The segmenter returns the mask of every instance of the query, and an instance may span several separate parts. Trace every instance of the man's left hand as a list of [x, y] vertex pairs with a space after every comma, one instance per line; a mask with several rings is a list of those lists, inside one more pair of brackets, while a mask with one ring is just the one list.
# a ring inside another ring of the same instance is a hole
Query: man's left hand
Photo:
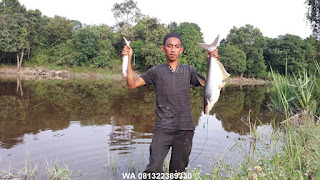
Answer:
[[216, 49], [212, 51], [208, 51], [207, 54], [207, 59], [209, 62], [210, 56], [210, 55], [215, 58], [218, 59], [218, 49]]

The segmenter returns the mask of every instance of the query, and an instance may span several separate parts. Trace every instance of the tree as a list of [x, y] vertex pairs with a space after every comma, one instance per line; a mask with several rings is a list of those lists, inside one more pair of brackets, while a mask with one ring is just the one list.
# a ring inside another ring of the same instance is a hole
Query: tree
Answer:
[[246, 25], [244, 26], [239, 28], [233, 27], [230, 31], [226, 39], [222, 42], [225, 44], [229, 44], [234, 45], [236, 46], [246, 54], [246, 69], [245, 74], [248, 76], [264, 77], [266, 74], [266, 66], [264, 61], [263, 52], [264, 49], [266, 45], [266, 40], [259, 29], [251, 25]]
[[132, 26], [136, 24], [140, 18], [141, 16], [140, 10], [137, 5], [137, 2], [135, 2], [132, 0], [126, 0], [122, 3], [117, 3], [113, 5], [112, 11], [117, 22], [117, 26], [118, 26], [120, 30], [122, 35], [126, 36], [128, 38], [132, 39], [133, 37], [132, 31], [130, 30]]
[[83, 65], [88, 64], [90, 59], [96, 56], [97, 50], [96, 52], [96, 48], [99, 42], [100, 35], [93, 27], [89, 26], [86, 27], [81, 29], [75, 32], [74, 37], [75, 48], [78, 53], [79, 51], [78, 64], [79, 66]]
[[207, 71], [207, 67], [206, 54], [203, 48], [199, 47], [197, 43], [203, 42], [203, 36], [202, 38], [201, 28], [197, 25], [198, 24], [185, 22], [180, 24], [175, 28], [175, 23], [171, 23], [170, 27], [171, 27], [172, 31], [180, 35], [182, 39], [182, 45], [184, 49], [184, 51], [181, 58], [182, 62], [191, 65], [200, 72], [203, 73]]
[[300, 70], [307, 69], [312, 66], [312, 65], [316, 59], [316, 46], [314, 45], [315, 39], [311, 37], [304, 40], [298, 36], [289, 34], [287, 34], [276, 38], [268, 39], [268, 42], [264, 52], [265, 59], [267, 64], [270, 65], [273, 70], [277, 71], [282, 74], [285, 74], [286, 66], [289, 73], [296, 73]]
[[320, 1], [318, 0], [306, 0], [307, 8], [308, 6], [308, 11], [306, 15], [310, 23], [313, 30], [313, 33], [315, 37], [319, 42], [320, 38]]
[[141, 48], [141, 52], [144, 60], [144, 64], [146, 68], [148, 68], [165, 63], [165, 56], [161, 49], [161, 47], [163, 43], [163, 37], [168, 33], [168, 29], [162, 24], [158, 24], [155, 28], [146, 33], [146, 38], [144, 47]]
[[234, 75], [239, 75], [242, 77], [246, 69], [246, 54], [236, 46], [227, 44], [227, 45], [218, 47], [219, 51], [219, 58], [221, 62], [224, 66], [228, 72]]
[[112, 40], [114, 35], [112, 31], [111, 32], [111, 28], [106, 25], [102, 25], [100, 26], [94, 26], [92, 27], [95, 32], [100, 35], [99, 41], [97, 46], [96, 47], [96, 55], [93, 59], [92, 57], [92, 63], [93, 63], [95, 67], [107, 67], [111, 68], [113, 64], [112, 59], [115, 58], [116, 51], [112, 44]]
[[28, 24], [27, 29], [29, 33], [28, 36], [28, 38], [30, 42], [30, 47], [28, 50], [28, 59], [31, 52], [30, 51], [31, 49], [35, 49], [40, 46], [41, 46], [44, 48], [47, 42], [47, 40], [45, 34], [45, 27], [48, 21], [48, 18], [46, 17], [42, 17], [42, 13], [38, 10], [28, 10], [26, 13], [25, 17], [27, 18], [27, 22]]
[[76, 30], [74, 31], [81, 29], [83, 27], [81, 22], [77, 20], [71, 20], [72, 26], [73, 26], [73, 30]]
[[72, 22], [64, 17], [58, 16], [56, 15], [54, 18], [50, 18], [46, 26], [45, 27], [46, 32], [46, 36], [48, 40], [48, 46], [51, 47], [60, 43], [67, 41], [67, 40], [72, 38], [72, 34], [73, 30]]
[[29, 33], [27, 28], [28, 26], [27, 20], [25, 16], [26, 11], [25, 7], [20, 5], [20, 3], [16, 0], [3, 0], [0, 4], [0, 8], [1, 12], [0, 17], [0, 50], [8, 55], [12, 54], [16, 54], [17, 64], [17, 70], [19, 73], [21, 67], [24, 55], [24, 51], [30, 47], [30, 43], [28, 39]]
[[146, 17], [141, 20], [132, 28], [135, 38], [130, 46], [133, 48], [134, 52], [135, 64], [137, 65], [134, 67], [141, 71], [144, 71], [153, 66], [158, 65], [164, 63], [165, 57], [162, 51], [161, 52], [161, 47], [163, 43], [163, 37], [168, 33], [168, 29], [162, 24], [160, 24], [157, 18]]

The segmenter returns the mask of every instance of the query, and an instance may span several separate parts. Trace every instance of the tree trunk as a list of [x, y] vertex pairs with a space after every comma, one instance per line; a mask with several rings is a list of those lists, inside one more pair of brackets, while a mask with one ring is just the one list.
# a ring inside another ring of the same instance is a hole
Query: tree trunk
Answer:
[[21, 51], [21, 54], [19, 58], [19, 53], [17, 53], [17, 72], [20, 73], [22, 62], [24, 54], [24, 47]]
[[20, 68], [19, 67], [20, 63], [19, 60], [20, 62], [19, 53], [17, 53], [17, 54], [17, 73], [20, 73]]
[[23, 57], [24, 57], [24, 47], [21, 52], [20, 61], [20, 69], [21, 69]]
[[30, 58], [30, 54], [31, 48], [28, 48], [28, 60]]

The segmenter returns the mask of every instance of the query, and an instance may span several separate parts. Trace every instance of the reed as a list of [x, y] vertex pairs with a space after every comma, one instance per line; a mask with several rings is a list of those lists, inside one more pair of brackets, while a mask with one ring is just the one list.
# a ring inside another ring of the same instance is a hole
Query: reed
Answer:
[[69, 169], [67, 165], [64, 162], [63, 165], [58, 165], [60, 164], [57, 160], [48, 162], [49, 161], [45, 160], [44, 165], [45, 166], [40, 169], [39, 170], [39, 165], [35, 163], [33, 165], [30, 160], [29, 156], [28, 154], [25, 160], [25, 165], [26, 166], [21, 169], [12, 169], [10, 165], [7, 170], [5, 170], [1, 168], [0, 171], [0, 179], [20, 179], [35, 180], [42, 179], [59, 180], [72, 179], [76, 179], [81, 176], [81, 171], [74, 171]]
[[319, 116], [320, 94], [319, 87], [320, 89], [320, 79], [319, 81], [320, 74], [320, 70], [319, 63], [315, 62], [314, 69], [310, 70], [303, 70], [298, 73], [291, 76], [286, 75], [282, 76], [272, 71], [271, 75], [273, 82], [273, 88], [270, 100], [270, 107], [275, 110], [282, 112], [288, 118], [296, 114], [304, 113], [310, 115], [315, 116]]
[[[272, 148], [266, 153], [255, 157], [256, 153], [251, 156], [247, 156], [247, 160], [241, 165], [242, 167], [234, 178], [246, 177], [250, 179], [320, 179], [320, 147], [319, 128], [315, 122], [318, 118], [319, 108], [319, 83], [320, 71], [319, 64], [315, 62], [315, 69], [308, 71], [304, 70], [295, 75], [289, 76], [281, 76], [273, 72], [271, 73], [274, 84], [270, 104], [271, 108], [281, 112], [285, 115], [285, 120], [281, 123], [283, 125], [275, 131], [270, 137]], [[255, 135], [253, 139], [260, 139], [255, 132], [255, 128], [250, 128]], [[255, 151], [256, 141], [251, 146]], [[280, 147], [278, 142], [281, 142]]]

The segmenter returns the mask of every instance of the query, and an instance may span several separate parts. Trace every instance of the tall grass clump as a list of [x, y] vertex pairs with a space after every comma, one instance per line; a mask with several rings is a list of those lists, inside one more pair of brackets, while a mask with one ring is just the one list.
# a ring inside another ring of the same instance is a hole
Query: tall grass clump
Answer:
[[271, 75], [273, 82], [273, 90], [271, 95], [270, 104], [271, 108], [285, 114], [287, 118], [288, 118], [294, 115], [304, 113], [302, 114], [310, 115], [315, 117], [319, 117], [320, 93], [319, 89], [320, 85], [319, 79], [320, 75], [320, 69], [319, 64], [315, 61], [315, 66], [313, 70], [303, 70], [291, 76], [286, 75], [284, 76], [278, 74], [271, 71]]
[[[268, 170], [264, 169], [264, 174], [272, 174], [275, 178], [310, 179], [320, 179], [320, 137], [319, 126], [317, 126], [319, 119], [320, 98], [319, 89], [320, 85], [319, 81], [320, 73], [319, 63], [315, 62], [314, 69], [303, 70], [296, 74], [289, 76], [288, 75], [282, 76], [272, 72], [273, 85], [273, 90], [271, 94], [270, 107], [275, 110], [282, 112], [285, 116], [282, 126], [273, 136], [276, 137], [279, 132], [283, 132], [283, 136], [281, 139], [282, 144], [280, 148], [281, 153], [269, 156], [264, 163], [268, 165]], [[274, 144], [278, 140], [273, 140]]]

